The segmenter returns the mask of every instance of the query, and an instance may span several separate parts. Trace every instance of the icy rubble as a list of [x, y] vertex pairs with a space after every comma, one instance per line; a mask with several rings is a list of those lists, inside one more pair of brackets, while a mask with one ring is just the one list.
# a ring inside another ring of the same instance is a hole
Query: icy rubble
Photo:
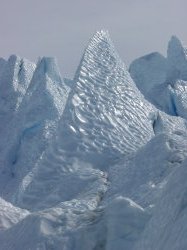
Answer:
[[158, 53], [153, 53], [136, 60], [130, 66], [130, 74], [119, 57], [107, 31], [98, 31], [91, 39], [84, 53], [73, 80], [69, 79], [62, 79], [55, 59], [46, 57], [39, 59], [37, 65], [13, 55], [6, 61], [0, 58], [0, 113], [1, 117], [0, 132], [0, 249], [5, 250], [42, 250], [46, 249], [65, 250], [80, 250], [167, 249], [183, 249], [187, 248], [186, 237], [186, 179], [187, 134], [186, 113], [187, 104], [186, 91], [187, 73], [186, 50], [176, 37], [172, 37], [168, 47], [167, 59]]

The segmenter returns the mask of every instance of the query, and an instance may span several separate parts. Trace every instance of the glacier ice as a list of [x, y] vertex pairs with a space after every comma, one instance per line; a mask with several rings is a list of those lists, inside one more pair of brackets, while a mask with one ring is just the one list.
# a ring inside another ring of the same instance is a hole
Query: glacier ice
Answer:
[[155, 53], [152, 53], [137, 59], [132, 62], [129, 68], [129, 71], [131, 75], [137, 86], [146, 97], [149, 97], [146, 95], [153, 87], [165, 82], [167, 78], [167, 61], [165, 57], [159, 53], [157, 52], [153, 52]]
[[2, 60], [1, 59], [0, 68], [1, 66], [0, 75], [0, 117], [1, 121], [0, 126], [0, 133], [6, 125], [10, 123], [14, 113], [16, 112], [19, 107], [23, 97], [28, 87], [33, 74], [35, 68], [35, 64], [32, 63], [25, 59], [22, 59], [14, 55], [10, 56], [7, 62]]
[[[95, 34], [91, 40], [86, 50], [76, 73], [74, 86], [70, 94], [56, 134], [49, 147], [36, 165], [34, 172], [28, 174], [24, 179], [20, 194], [19, 195], [18, 204], [27, 208], [28, 204], [34, 199], [35, 207], [43, 208], [48, 205], [49, 207], [59, 201], [59, 195], [63, 201], [69, 197], [73, 198], [77, 189], [82, 190], [82, 185], [80, 180], [81, 174], [79, 168], [77, 177], [77, 168], [74, 168], [78, 157], [79, 161], [79, 165], [90, 164], [93, 168], [108, 169], [108, 165], [119, 158], [136, 150], [153, 136], [152, 121], [149, 114], [154, 112], [154, 108], [145, 101], [135, 86], [123, 64], [116, 53], [108, 34], [102, 31]], [[51, 192], [56, 194], [56, 197], [48, 195], [48, 180], [45, 176], [49, 174], [54, 181], [51, 188]], [[44, 197], [39, 199], [41, 191]], [[53, 169], [51, 169], [51, 162], [53, 162]], [[94, 169], [92, 169], [92, 176], [94, 176]], [[63, 183], [60, 182], [63, 177]], [[25, 185], [26, 181], [29, 184]]]
[[187, 72], [187, 49], [180, 41], [176, 36], [172, 36], [168, 44], [167, 55], [167, 59], [158, 53], [153, 53], [139, 58], [132, 62], [129, 68], [130, 73], [137, 86], [141, 91], [144, 94], [145, 98], [155, 105], [159, 109], [171, 115], [187, 118], [187, 108], [186, 104], [187, 100], [184, 88], [186, 88]]
[[168, 43], [167, 58], [156, 52], [137, 59], [132, 63], [128, 70], [118, 55], [107, 31], [102, 30], [95, 33], [88, 43], [73, 79], [62, 78], [55, 59], [50, 57], [39, 58], [36, 65], [13, 54], [7, 61], [0, 57], [0, 226], [0, 249], [5, 250], [42, 250], [46, 249], [65, 250], [132, 250], [168, 249], [175, 250], [187, 248], [186, 235], [186, 168], [187, 146], [187, 68], [186, 49], [174, 35]]
[[187, 203], [187, 195], [186, 176], [187, 172], [186, 163], [186, 159], [181, 167], [177, 169], [170, 175], [159, 200], [156, 205], [155, 211], [153, 215], [143, 233], [139, 241], [134, 248], [136, 250], [151, 249], [156, 250], [169, 249], [173, 250], [180, 249], [186, 249], [187, 243], [186, 237], [187, 229], [186, 223]]
[[178, 79], [185, 80], [187, 80], [187, 50], [186, 48], [176, 36], [172, 36], [168, 44], [167, 55], [168, 66], [167, 73], [167, 80], [172, 82]]
[[[27, 174], [29, 173], [47, 146], [56, 129], [59, 120], [63, 112], [69, 89], [65, 85], [62, 80], [55, 61], [53, 58], [41, 58], [38, 62], [34, 73], [26, 93], [25, 94], [18, 110], [7, 130], [7, 134], [5, 134], [4, 139], [9, 142], [7, 147], [3, 147], [1, 154], [2, 176], [6, 175], [11, 177], [16, 175], [15, 179], [9, 178], [11, 183], [7, 185], [3, 180], [0, 185], [3, 190], [3, 196], [10, 200], [13, 199], [14, 194], [19, 185], [20, 180]], [[8, 143], [4, 142], [5, 146]]]

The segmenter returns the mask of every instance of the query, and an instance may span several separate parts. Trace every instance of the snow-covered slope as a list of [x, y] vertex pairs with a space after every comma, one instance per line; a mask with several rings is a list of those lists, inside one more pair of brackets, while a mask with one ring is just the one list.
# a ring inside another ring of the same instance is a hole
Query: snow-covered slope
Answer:
[[90, 40], [77, 69], [74, 79], [62, 79], [55, 59], [46, 57], [39, 60], [36, 66], [15, 56], [11, 56], [8, 61], [0, 58], [0, 110], [2, 117], [0, 139], [0, 250], [42, 250], [46, 249], [65, 250], [117, 250], [186, 249], [186, 188], [187, 124], [185, 119], [187, 115], [186, 94], [187, 84], [186, 51], [177, 38], [173, 36], [169, 43], [167, 59], [158, 53], [153, 53], [136, 60], [130, 65], [130, 74], [119, 57], [107, 31], [98, 31]]

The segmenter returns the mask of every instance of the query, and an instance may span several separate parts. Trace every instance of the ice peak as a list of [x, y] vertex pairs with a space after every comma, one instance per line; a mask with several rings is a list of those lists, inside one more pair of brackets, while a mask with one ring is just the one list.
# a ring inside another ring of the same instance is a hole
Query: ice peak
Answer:
[[57, 82], [62, 82], [59, 69], [57, 65], [56, 59], [52, 57], [42, 57], [44, 58], [39, 58], [37, 65], [37, 67], [34, 75], [38, 78], [38, 76], [42, 77], [42, 78], [46, 76], [46, 75], [51, 79]]
[[181, 42], [179, 38], [175, 35], [172, 35], [169, 42], [172, 43], [176, 43], [181, 44]]
[[187, 80], [187, 54], [186, 49], [181, 42], [176, 36], [172, 36], [168, 44], [167, 54], [168, 66], [168, 80], [170, 81], [174, 81], [177, 79]]
[[106, 39], [106, 40], [110, 39], [110, 36], [108, 30], [98, 30], [98, 32], [97, 30], [93, 36], [94, 39], [96, 37], [102, 39]]
[[112, 40], [111, 39], [108, 31], [106, 30], [99, 30], [101, 31], [96, 31], [96, 32], [92, 37], [90, 40], [90, 42], [88, 46], [88, 49], [90, 45], [91, 46], [96, 43], [110, 44], [110, 45], [112, 44]]
[[100, 30], [95, 33], [89, 41], [88, 45], [84, 52], [83, 56], [78, 67], [75, 75], [74, 80], [75, 81], [78, 79], [81, 68], [87, 68], [87, 69], [91, 74], [90, 67], [90, 63], [95, 64], [94, 70], [95, 70], [97, 66], [99, 70], [99, 68], [107, 67], [108, 71], [112, 70], [113, 64], [115, 60], [119, 65], [120, 63], [120, 67], [124, 69], [124, 64], [121, 60], [115, 48], [111, 39], [110, 40], [109, 32], [105, 30]]
[[179, 56], [177, 57], [181, 56], [185, 58], [186, 57], [185, 52], [185, 51], [184, 47], [182, 43], [178, 38], [176, 38], [178, 37], [173, 35], [170, 40], [168, 44], [167, 55], [168, 57]]
[[16, 61], [20, 60], [20, 57], [14, 54], [12, 55], [8, 58], [8, 63], [11, 64], [15, 64], [16, 62]]

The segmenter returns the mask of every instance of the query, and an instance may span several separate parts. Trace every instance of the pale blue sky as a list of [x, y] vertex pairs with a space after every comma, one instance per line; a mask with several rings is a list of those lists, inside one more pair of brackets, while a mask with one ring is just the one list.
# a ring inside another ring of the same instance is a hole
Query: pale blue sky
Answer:
[[0, 56], [6, 58], [11, 54], [16, 54], [34, 61], [40, 56], [52, 56], [57, 57], [61, 71], [64, 76], [73, 76], [84, 49], [89, 39], [96, 30], [105, 29], [109, 30], [112, 39], [121, 57], [127, 65], [134, 59], [140, 56], [153, 51], [158, 51], [165, 54], [168, 41], [171, 35], [175, 34], [187, 44], [186, 18], [187, 0], [91, 0], [66, 0], [0, 0]]

